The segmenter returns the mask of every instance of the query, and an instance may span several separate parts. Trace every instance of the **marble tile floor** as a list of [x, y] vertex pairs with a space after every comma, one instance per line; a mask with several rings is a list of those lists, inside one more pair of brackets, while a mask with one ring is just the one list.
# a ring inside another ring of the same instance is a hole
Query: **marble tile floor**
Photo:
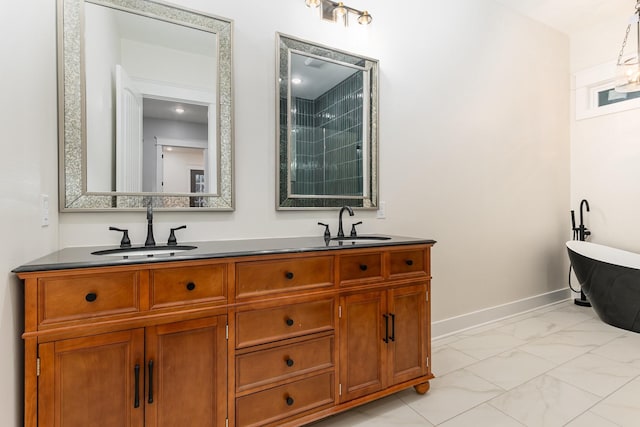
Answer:
[[490, 427], [554, 427], [558, 426], [591, 427], [640, 426], [640, 334], [612, 327], [600, 321], [592, 309], [577, 306], [570, 300], [434, 340], [432, 344], [432, 368], [436, 378], [431, 381], [431, 390], [422, 397], [410, 389], [313, 424], [313, 427], [391, 427], [395, 426]]

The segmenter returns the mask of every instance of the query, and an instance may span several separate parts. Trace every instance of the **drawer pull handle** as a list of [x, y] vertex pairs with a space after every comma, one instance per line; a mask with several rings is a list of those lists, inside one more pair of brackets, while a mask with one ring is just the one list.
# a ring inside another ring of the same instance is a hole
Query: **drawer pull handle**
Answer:
[[409, 259], [405, 261], [406, 263], [406, 265], [411, 266], [414, 264], [413, 260]]
[[361, 264], [360, 266], [360, 270], [365, 271], [369, 268], [368, 267], [366, 264]]
[[286, 364], [288, 367], [292, 367], [294, 364], [294, 360], [293, 360], [289, 358], [287, 358], [286, 363]]
[[191, 282], [189, 282], [188, 284], [187, 282], [186, 289], [189, 291], [193, 291], [196, 287], [195, 283]]
[[290, 280], [294, 278], [294, 273], [292, 272], [286, 272], [285, 275], [286, 278]]
[[135, 386], [134, 394], [134, 408], [138, 408], [140, 405], [139, 385], [140, 373], [140, 365], [136, 364], [134, 368], [134, 388]]
[[89, 293], [85, 296], [85, 300], [90, 303], [96, 301], [97, 297], [97, 294], [95, 293]]
[[288, 327], [289, 326], [293, 326], [294, 324], [294, 320], [290, 318], [287, 318], [285, 321]]
[[288, 396], [286, 399], [286, 403], [288, 406], [292, 406], [294, 403], [294, 399], [292, 397]]

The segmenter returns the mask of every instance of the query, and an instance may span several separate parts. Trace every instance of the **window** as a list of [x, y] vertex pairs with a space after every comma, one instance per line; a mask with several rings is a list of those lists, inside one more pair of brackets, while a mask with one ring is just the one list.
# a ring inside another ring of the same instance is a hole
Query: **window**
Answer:
[[614, 90], [614, 82], [616, 67], [616, 62], [609, 62], [578, 72], [574, 75], [575, 85], [575, 104], [576, 120], [586, 119], [606, 114], [610, 114], [637, 108], [640, 108], [640, 92], [622, 93]]

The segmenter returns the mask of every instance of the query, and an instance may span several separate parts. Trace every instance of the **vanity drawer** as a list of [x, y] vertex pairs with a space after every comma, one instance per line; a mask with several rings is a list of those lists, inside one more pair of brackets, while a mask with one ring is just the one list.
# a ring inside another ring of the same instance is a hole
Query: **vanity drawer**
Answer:
[[253, 296], [319, 287], [333, 286], [333, 257], [329, 256], [320, 257], [305, 257], [282, 260], [245, 262], [236, 264], [236, 296], [241, 297]]
[[214, 265], [190, 266], [151, 270], [151, 283], [150, 304], [151, 308], [160, 308], [166, 306], [180, 305], [196, 303], [226, 302], [226, 264], [215, 264]]
[[340, 281], [342, 285], [346, 282], [373, 279], [382, 279], [382, 253], [361, 253], [363, 254], [347, 255], [342, 255], [340, 258]]
[[244, 396], [236, 399], [236, 425], [240, 427], [257, 426], [263, 426], [293, 415], [326, 405], [330, 407], [334, 402], [334, 378], [332, 373], [323, 374]]
[[132, 271], [101, 274], [100, 273], [41, 278], [38, 282], [39, 302], [38, 317], [39, 323], [43, 324], [112, 315], [139, 311], [139, 300], [138, 296], [139, 280], [139, 272]]
[[426, 250], [420, 249], [414, 249], [416, 250], [398, 251], [390, 251], [390, 276], [408, 274], [428, 274], [425, 261], [426, 259]]
[[333, 366], [334, 340], [332, 335], [296, 343], [236, 356], [236, 386], [239, 391], [281, 380], [294, 376]]
[[277, 307], [236, 313], [236, 344], [238, 348], [285, 339], [312, 333], [331, 330], [334, 328], [334, 305], [333, 300], [322, 300]]

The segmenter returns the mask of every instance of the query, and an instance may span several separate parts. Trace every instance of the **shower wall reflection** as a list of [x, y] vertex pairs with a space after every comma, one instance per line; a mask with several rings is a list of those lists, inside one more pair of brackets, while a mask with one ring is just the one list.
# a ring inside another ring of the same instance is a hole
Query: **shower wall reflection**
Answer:
[[[363, 196], [363, 122], [362, 99], [363, 77], [362, 73], [356, 72], [313, 100], [296, 97], [292, 101], [291, 188], [291, 194], [304, 195], [326, 195]], [[286, 138], [286, 114], [282, 114], [281, 119], [281, 138]], [[281, 112], [286, 112], [286, 99], [281, 99]]]

